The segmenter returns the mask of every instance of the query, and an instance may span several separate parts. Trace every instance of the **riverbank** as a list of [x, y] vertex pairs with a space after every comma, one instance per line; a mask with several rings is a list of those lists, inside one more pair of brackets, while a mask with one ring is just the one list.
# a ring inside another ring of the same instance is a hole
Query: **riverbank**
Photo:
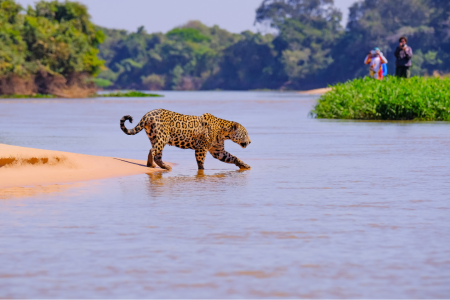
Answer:
[[133, 175], [160, 171], [161, 169], [152, 169], [146, 167], [146, 161], [141, 160], [96, 156], [66, 152], [37, 149], [0, 144], [0, 191], [7, 188], [36, 186], [54, 184], [60, 184]]
[[305, 91], [301, 91], [297, 92], [300, 94], [311, 95], [319, 95], [324, 94], [330, 91], [331, 91], [332, 88], [326, 87], [328, 88], [322, 88], [310, 90]]
[[88, 98], [111, 97], [164, 97], [159, 94], [141, 92], [139, 91], [129, 91], [127, 92], [121, 92], [101, 93], [103, 94], [96, 93], [91, 95], [87, 95], [81, 96], [77, 94], [73, 97], [67, 97], [63, 95], [49, 94], [16, 94], [4, 95], [0, 94], [0, 99], [30, 99], [39, 98], [37, 99], [44, 98]]

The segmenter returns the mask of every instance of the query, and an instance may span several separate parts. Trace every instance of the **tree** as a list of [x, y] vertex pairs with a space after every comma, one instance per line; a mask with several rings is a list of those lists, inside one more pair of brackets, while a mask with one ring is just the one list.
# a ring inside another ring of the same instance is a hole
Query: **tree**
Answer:
[[28, 71], [25, 65], [26, 57], [26, 44], [23, 40], [21, 33], [23, 26], [23, 16], [19, 14], [22, 9], [23, 8], [12, 0], [0, 0], [0, 76], [11, 74], [24, 75], [28, 73]]
[[12, 0], [0, 0], [0, 66], [0, 71], [4, 76], [9, 73], [22, 75], [35, 73], [39, 68], [43, 68], [47, 71], [57, 73], [66, 76], [71, 73], [78, 72], [86, 72], [93, 75], [99, 72], [103, 63], [97, 57], [98, 51], [97, 47], [103, 40], [103, 33], [95, 30], [85, 6], [75, 2], [60, 3], [56, 1], [48, 2], [41, 1], [36, 4], [36, 8], [29, 7], [26, 15], [20, 14], [23, 8]]
[[57, 1], [48, 2], [42, 1], [36, 4], [36, 8], [29, 7], [24, 22], [23, 37], [29, 50], [27, 59], [35, 62], [47, 69], [47, 71], [53, 72], [67, 76], [70, 74], [78, 72], [86, 72], [92, 75], [98, 74], [104, 62], [97, 58], [98, 51], [97, 46], [103, 41], [104, 37], [102, 32], [95, 29], [94, 25], [90, 21], [90, 17], [85, 6], [75, 2], [66, 1], [64, 4]]
[[430, 19], [430, 25], [434, 30], [434, 38], [435, 42], [433, 45], [434, 50], [438, 51], [441, 62], [438, 68], [446, 72], [450, 72], [450, 1], [444, 0], [430, 0], [429, 5], [431, 9]]
[[256, 22], [262, 23], [269, 22], [271, 26], [277, 29], [279, 33], [273, 42], [274, 48], [277, 52], [277, 58], [283, 66], [284, 73], [278, 77], [287, 77], [286, 85], [291, 88], [298, 89], [313, 88], [322, 84], [320, 78], [321, 75], [333, 61], [330, 54], [331, 49], [341, 34], [341, 28], [340, 23], [342, 16], [341, 12], [333, 7], [333, 0], [264, 0], [260, 7], [258, 8], [256, 16]]
[[362, 64], [362, 60], [369, 50], [378, 47], [383, 51], [389, 62], [391, 73], [395, 69], [393, 52], [398, 44], [398, 38], [404, 35], [408, 37], [408, 43], [414, 51], [412, 74], [417, 75], [431, 74], [435, 70], [448, 70], [449, 66], [442, 58], [448, 57], [445, 50], [440, 47], [445, 45], [448, 36], [445, 30], [445, 20], [448, 16], [448, 1], [432, 0], [399, 0], [395, 1], [385, 0], [363, 0], [355, 3], [350, 9], [349, 19], [345, 34], [335, 45], [332, 50], [333, 63], [330, 67], [327, 78], [328, 83], [350, 79], [366, 75], [367, 67]]
[[21, 6], [17, 4], [12, 0], [0, 0], [0, 93], [22, 93], [29, 94], [35, 92], [45, 93], [61, 91], [75, 85], [86, 90], [90, 90], [84, 79], [90, 76], [94, 76], [100, 72], [104, 62], [97, 57], [99, 44], [103, 41], [103, 35], [101, 31], [95, 30], [86, 7], [76, 2], [67, 1], [63, 3], [56, 1], [49, 2], [41, 1], [36, 4], [35, 9], [29, 6], [25, 14]]
[[334, 31], [338, 31], [340, 28], [340, 22], [342, 15], [340, 11], [333, 7], [334, 1], [332, 0], [264, 0], [256, 12], [256, 22], [259, 23], [269, 22], [271, 26], [279, 29], [284, 22], [288, 19], [293, 19], [309, 26], [317, 28], [325, 26], [327, 27], [331, 26]]
[[279, 76], [281, 66], [276, 59], [276, 54], [271, 43], [273, 37], [269, 35], [264, 36], [247, 31], [242, 33], [243, 38], [239, 41], [224, 50], [223, 55], [219, 63], [219, 71], [206, 82], [204, 87], [207, 89], [221, 88], [219, 89], [244, 90], [251, 89], [278, 88], [287, 79]]
[[105, 43], [100, 46], [100, 56], [105, 59], [108, 70], [103, 71], [99, 76], [105, 79], [113, 81], [116, 88], [155, 88], [178, 89], [200, 89], [208, 78], [217, 71], [219, 61], [225, 48], [235, 43], [242, 36], [230, 33], [216, 26], [208, 27], [197, 21], [191, 21], [186, 24], [170, 31], [165, 35], [160, 33], [148, 34], [141, 28], [135, 33], [130, 33], [114, 30], [102, 29], [107, 37]]

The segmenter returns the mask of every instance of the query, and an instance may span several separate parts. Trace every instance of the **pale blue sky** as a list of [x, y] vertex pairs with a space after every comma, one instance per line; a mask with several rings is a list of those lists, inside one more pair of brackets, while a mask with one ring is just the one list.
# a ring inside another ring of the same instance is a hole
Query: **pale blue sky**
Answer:
[[[98, 25], [110, 28], [125, 29], [129, 31], [135, 31], [138, 27], [143, 25], [149, 33], [158, 32], [165, 32], [190, 20], [199, 20], [205, 24], [211, 26], [216, 24], [225, 29], [232, 32], [239, 33], [245, 30], [250, 30], [255, 32], [258, 30], [254, 25], [255, 11], [263, 0], [77, 0], [87, 5], [93, 20]], [[356, 0], [335, 0], [335, 4], [344, 14], [345, 22], [348, 12], [348, 7]], [[19, 3], [26, 6], [35, 2], [35, 0], [15, 0]]]

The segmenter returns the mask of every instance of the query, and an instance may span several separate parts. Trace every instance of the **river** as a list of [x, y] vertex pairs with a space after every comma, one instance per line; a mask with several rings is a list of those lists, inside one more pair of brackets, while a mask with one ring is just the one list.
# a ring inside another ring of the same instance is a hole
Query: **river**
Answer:
[[38, 99], [0, 100], [0, 143], [29, 147], [146, 160], [150, 144], [144, 132], [128, 137], [118, 127], [122, 115], [131, 115], [137, 120], [150, 110], [162, 108], [185, 114], [198, 115], [208, 112], [218, 117], [239, 122], [247, 128], [253, 143], [245, 149], [227, 140], [226, 149], [251, 166], [252, 170], [240, 171], [234, 166], [220, 162], [208, 154], [204, 172], [198, 172], [194, 152], [166, 146], [162, 160], [174, 163], [173, 171], [77, 183], [54, 193], [39, 193], [29, 197], [0, 199], [0, 298], [450, 298], [450, 170], [450, 124], [443, 122], [373, 122], [312, 119], [308, 114], [318, 97], [286, 92], [164, 92], [164, 98]]

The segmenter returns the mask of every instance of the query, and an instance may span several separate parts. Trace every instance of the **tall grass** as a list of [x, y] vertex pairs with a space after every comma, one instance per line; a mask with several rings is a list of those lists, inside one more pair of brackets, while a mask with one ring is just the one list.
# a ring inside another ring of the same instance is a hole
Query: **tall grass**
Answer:
[[310, 113], [313, 117], [321, 118], [375, 120], [403, 120], [450, 121], [450, 79], [413, 77], [409, 79], [398, 78], [390, 76], [381, 81], [368, 78], [357, 79], [333, 86], [331, 91], [321, 96], [314, 108]]

